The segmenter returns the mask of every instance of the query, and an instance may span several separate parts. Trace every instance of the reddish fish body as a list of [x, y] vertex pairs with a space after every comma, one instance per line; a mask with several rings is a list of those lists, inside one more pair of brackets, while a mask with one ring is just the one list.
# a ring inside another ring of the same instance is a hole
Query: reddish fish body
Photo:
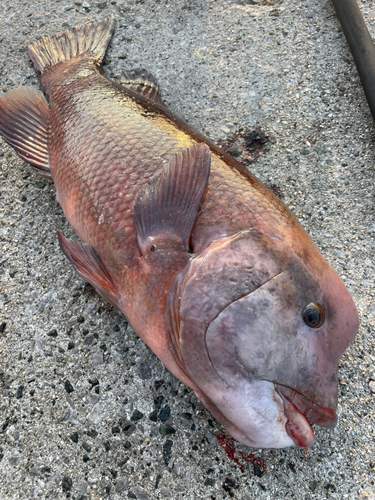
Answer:
[[168, 111], [161, 102], [156, 82], [147, 72], [127, 72], [121, 85], [108, 81], [98, 70], [113, 29], [113, 19], [109, 19], [29, 44], [29, 53], [40, 75], [41, 83], [49, 98], [49, 107], [40, 93], [26, 89], [11, 91], [0, 102], [0, 132], [24, 159], [54, 181], [58, 199], [68, 220], [83, 243], [70, 242], [59, 234], [60, 245], [78, 273], [124, 313], [138, 334], [174, 374], [190, 387], [235, 438], [246, 444], [259, 447], [308, 446], [313, 443], [313, 434], [306, 418], [322, 426], [334, 426], [337, 400], [337, 366], [339, 357], [356, 333], [358, 320], [355, 306], [340, 279], [323, 258], [294, 217], [261, 183], [232, 158]]

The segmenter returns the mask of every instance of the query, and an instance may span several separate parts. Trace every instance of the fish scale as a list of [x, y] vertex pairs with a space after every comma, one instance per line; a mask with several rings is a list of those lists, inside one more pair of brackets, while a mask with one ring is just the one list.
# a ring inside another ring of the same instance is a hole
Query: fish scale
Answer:
[[114, 28], [114, 18], [107, 19], [29, 43], [29, 54], [39, 74], [41, 83], [50, 100], [50, 108], [41, 92], [26, 87], [13, 90], [0, 99], [0, 133], [22, 158], [54, 182], [59, 203], [81, 241], [69, 241], [58, 231], [60, 247], [81, 277], [95, 287], [99, 293], [124, 313], [134, 329], [173, 374], [194, 390], [195, 394], [232, 436], [248, 446], [264, 447], [311, 446], [315, 438], [310, 422], [331, 429], [336, 423], [338, 359], [358, 330], [358, 316], [354, 303], [339, 277], [323, 258], [296, 219], [274, 195], [234, 159], [174, 115], [162, 104], [156, 79], [145, 70], [126, 71], [121, 85], [110, 82], [98, 71]]
[[[113, 88], [106, 78], [97, 73], [87, 77], [69, 84], [69, 92], [64, 88], [54, 92], [51, 101], [51, 129], [61, 129], [59, 121], [62, 115], [65, 121], [64, 132], [56, 141], [51, 140], [50, 147], [52, 152], [51, 169], [64, 212], [81, 239], [93, 245], [103, 257], [107, 254], [107, 245], [111, 247], [112, 252], [135, 245], [135, 231], [132, 222], [132, 208], [135, 197], [140, 187], [161, 168], [171, 155], [194, 142], [187, 133], [182, 132], [177, 140], [173, 135], [177, 135], [175, 127], [171, 126], [169, 135], [160, 129], [159, 122], [151, 113], [139, 119], [139, 109], [134, 110], [134, 104], [129, 98], [129, 92]], [[218, 227], [222, 222], [227, 232], [234, 232], [249, 225], [257, 212], [265, 219], [269, 208], [252, 186], [244, 183], [238, 173], [229, 171], [221, 159], [213, 155], [211, 166], [211, 175], [207, 193], [199, 215], [203, 220], [198, 224], [203, 230], [216, 219]], [[116, 194], [118, 184], [127, 194], [127, 200], [119, 199]], [[104, 225], [98, 233], [97, 228], [100, 215], [104, 216]], [[72, 76], [64, 74], [62, 78], [52, 75], [59, 83]], [[82, 197], [80, 193], [85, 189], [89, 189], [89, 197]], [[228, 211], [233, 212], [232, 220], [228, 221]], [[134, 254], [130, 251], [126, 252], [130, 259]], [[73, 204], [75, 208], [72, 214], [69, 207]], [[121, 229], [117, 229], [116, 217]], [[111, 99], [116, 103], [106, 104]], [[75, 198], [69, 191], [76, 193]], [[109, 97], [104, 99], [103, 94]]]
[[[101, 243], [110, 239], [112, 251], [135, 243], [135, 231], [124, 231], [124, 226], [131, 226], [132, 208], [137, 190], [161, 167], [162, 157], [156, 162], [154, 152], [165, 151], [165, 159], [178, 148], [176, 141], [160, 133], [153, 127], [146, 128], [144, 122], [135, 123], [126, 108], [127, 101], [118, 90], [108, 89], [109, 97], [116, 99], [115, 114], [111, 113], [102, 98], [108, 87], [107, 81], [99, 75], [94, 75], [95, 85], [91, 85], [90, 93], [86, 92], [84, 82], [79, 81], [74, 90], [74, 103], [64, 95], [54, 94], [51, 104], [52, 116], [70, 115], [79, 117], [78, 121], [68, 122], [64, 129], [63, 138], [59, 137], [56, 142], [51, 141], [51, 149], [53, 153], [51, 164], [54, 180], [61, 197], [63, 209], [65, 198], [68, 206], [74, 200], [75, 212], [71, 214], [69, 208], [65, 209], [67, 217], [71, 218], [74, 229], [83, 240], [91, 243], [100, 251]], [[96, 231], [100, 215], [104, 215], [104, 222], [100, 232]], [[88, 197], [82, 197], [79, 193], [86, 188], [89, 192]], [[118, 197], [118, 185], [127, 197]], [[70, 194], [78, 184], [77, 196]], [[147, 166], [147, 170], [140, 165], [140, 158]], [[57, 128], [52, 117], [51, 128]], [[72, 137], [77, 147], [71, 147]], [[80, 99], [76, 99], [77, 92], [81, 92]], [[87, 113], [88, 105], [93, 114]], [[93, 121], [97, 117], [101, 117], [97, 122]], [[96, 103], [96, 91], [99, 98]], [[56, 167], [53, 161], [56, 157]]]

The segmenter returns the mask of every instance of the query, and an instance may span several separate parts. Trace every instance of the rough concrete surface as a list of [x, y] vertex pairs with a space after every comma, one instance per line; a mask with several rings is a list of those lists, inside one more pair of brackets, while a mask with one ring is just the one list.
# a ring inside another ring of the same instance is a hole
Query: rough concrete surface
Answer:
[[[35, 173], [1, 140], [0, 252], [0, 499], [52, 498], [91, 499], [285, 499], [375, 499], [375, 371], [374, 220], [375, 140], [374, 126], [351, 55], [329, 0], [232, 0], [120, 0], [84, 2], [36, 0], [31, 2], [0, 0], [0, 95], [19, 85], [39, 85], [26, 51], [27, 41], [115, 13], [118, 24], [103, 68], [108, 77], [119, 75], [124, 68], [145, 67], [158, 77], [165, 101], [171, 109], [209, 137], [233, 149], [259, 178], [279, 192], [351, 292], [359, 310], [361, 325], [355, 341], [341, 358], [339, 376], [339, 422], [335, 431], [316, 429], [316, 443], [312, 449], [250, 450], [235, 442], [236, 458], [251, 451], [266, 462], [267, 472], [242, 460], [243, 470], [228, 456], [215, 437], [222, 430], [194, 395], [170, 374], [128, 326], [125, 318], [79, 279], [57, 246], [56, 229], [73, 236], [56, 200], [53, 185]], [[375, 36], [375, 8], [372, 0], [359, 1], [370, 32]], [[258, 127], [250, 142], [245, 139]]]

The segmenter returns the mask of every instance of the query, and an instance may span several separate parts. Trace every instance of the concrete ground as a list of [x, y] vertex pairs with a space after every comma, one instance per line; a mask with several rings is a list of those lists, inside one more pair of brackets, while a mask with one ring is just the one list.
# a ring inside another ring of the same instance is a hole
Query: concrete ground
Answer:
[[[56, 229], [71, 237], [72, 233], [56, 201], [53, 184], [39, 177], [2, 140], [0, 144], [1, 182], [0, 213], [0, 499], [124, 499], [306, 499], [375, 499], [375, 375], [374, 218], [375, 142], [374, 126], [353, 62], [330, 1], [292, 0], [142, 0], [85, 2], [64, 0], [0, 0], [0, 95], [19, 85], [39, 85], [26, 51], [27, 41], [115, 13], [118, 25], [103, 70], [111, 78], [126, 68], [145, 67], [158, 77], [166, 104], [199, 130], [233, 150], [259, 178], [279, 192], [352, 293], [360, 314], [360, 332], [339, 363], [339, 424], [334, 431], [316, 429], [316, 444], [310, 450], [250, 450], [235, 442], [236, 458], [251, 451], [266, 462], [267, 471], [241, 460], [242, 470], [226, 453], [215, 437], [222, 430], [191, 392], [173, 377], [131, 330], [124, 318], [79, 279], [57, 246]], [[360, 5], [371, 33], [375, 36], [375, 10], [372, 0], [361, 0]]]

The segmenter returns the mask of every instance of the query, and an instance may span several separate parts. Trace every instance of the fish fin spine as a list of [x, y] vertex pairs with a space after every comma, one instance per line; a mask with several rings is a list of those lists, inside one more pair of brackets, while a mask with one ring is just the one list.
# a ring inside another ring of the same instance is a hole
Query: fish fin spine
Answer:
[[52, 179], [49, 164], [48, 140], [50, 113], [47, 101], [41, 92], [31, 87], [20, 87], [7, 92], [0, 100], [0, 134], [9, 145], [14, 148], [17, 153], [20, 157], [34, 168], [43, 176]]
[[162, 104], [161, 98], [161, 94], [158, 82], [155, 76], [146, 70], [141, 68], [136, 69], [128, 70], [123, 71], [122, 73], [115, 81], [119, 84], [153, 101], [158, 104]]
[[97, 291], [103, 297], [116, 307], [119, 308], [116, 288], [114, 283], [104, 264], [95, 250], [91, 245], [67, 239], [59, 230], [57, 233], [60, 247], [62, 251], [73, 266], [77, 274], [84, 280], [93, 286]]
[[58, 34], [44, 37], [39, 40], [28, 42], [28, 54], [39, 74], [43, 74], [46, 69], [74, 58], [86, 54], [92, 55], [96, 64], [100, 66], [104, 57], [107, 47], [113, 34], [115, 23], [114, 16], [110, 16], [101, 21], [79, 26]]

